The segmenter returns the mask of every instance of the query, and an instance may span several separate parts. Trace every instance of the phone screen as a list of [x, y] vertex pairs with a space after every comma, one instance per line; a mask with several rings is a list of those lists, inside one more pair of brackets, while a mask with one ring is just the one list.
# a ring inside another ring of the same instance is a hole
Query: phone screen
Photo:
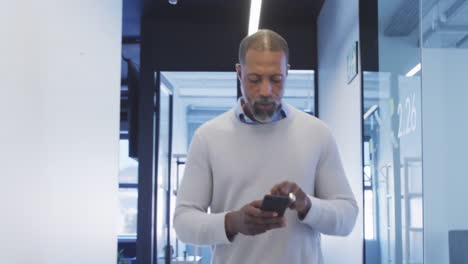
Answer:
[[290, 200], [288, 196], [269, 195], [265, 195], [260, 209], [264, 211], [273, 211], [278, 213], [278, 216], [283, 217], [284, 213], [290, 202]]

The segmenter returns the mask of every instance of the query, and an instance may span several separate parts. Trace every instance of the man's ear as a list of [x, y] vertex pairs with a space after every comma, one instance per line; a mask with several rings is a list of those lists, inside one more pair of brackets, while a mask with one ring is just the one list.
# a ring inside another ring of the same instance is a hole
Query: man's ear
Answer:
[[242, 74], [241, 69], [241, 65], [242, 64], [238, 63], [236, 65], [236, 70], [238, 79], [241, 80]]
[[288, 76], [288, 73], [291, 67], [290, 63], [289, 65], [288, 63], [287, 66], [286, 76]]

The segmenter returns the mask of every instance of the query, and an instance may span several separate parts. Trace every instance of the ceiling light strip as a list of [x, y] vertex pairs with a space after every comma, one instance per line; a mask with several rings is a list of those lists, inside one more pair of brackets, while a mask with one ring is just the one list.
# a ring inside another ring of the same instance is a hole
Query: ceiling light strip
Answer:
[[418, 73], [421, 69], [421, 63], [418, 63], [415, 67], [410, 70], [406, 75], [406, 77], [411, 77]]
[[261, 10], [262, 0], [251, 0], [250, 14], [249, 21], [249, 26], [248, 35], [250, 35], [258, 31], [259, 25], [260, 16]]

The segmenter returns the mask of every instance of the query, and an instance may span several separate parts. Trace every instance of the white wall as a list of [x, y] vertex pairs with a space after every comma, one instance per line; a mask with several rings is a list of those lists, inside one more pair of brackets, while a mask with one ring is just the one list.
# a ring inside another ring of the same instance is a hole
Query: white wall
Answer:
[[467, 71], [468, 51], [461, 49], [423, 49], [422, 54], [423, 67], [422, 72], [423, 139], [424, 201], [424, 244], [425, 264], [440, 264], [449, 263], [448, 244], [448, 231], [455, 229], [468, 229], [468, 212], [466, 204], [466, 187], [468, 183], [466, 164], [466, 149], [468, 149], [468, 124], [465, 119], [468, 112], [468, 91], [467, 86], [468, 80]]
[[2, 185], [0, 196], [0, 258], [3, 263], [48, 263], [116, 263], [117, 176], [118, 172], [119, 128], [120, 68], [122, 2], [109, 0], [59, 1], [47, 0], [43, 1], [12, 1], [0, 4], [0, 24], [2, 57], [0, 68], [2, 82], [0, 100], [0, 178]]
[[358, 203], [360, 210], [356, 225], [351, 235], [345, 238], [337, 237], [323, 237], [323, 245], [324, 256], [326, 264], [357, 263], [362, 263], [363, 227], [363, 214], [362, 161], [361, 114], [361, 79], [359, 74], [349, 85], [347, 81], [347, 55], [353, 43], [359, 39], [359, 0], [340, 0], [338, 1], [325, 1], [324, 5], [318, 19], [318, 43], [319, 117], [327, 123], [334, 133], [339, 147], [345, 170]]

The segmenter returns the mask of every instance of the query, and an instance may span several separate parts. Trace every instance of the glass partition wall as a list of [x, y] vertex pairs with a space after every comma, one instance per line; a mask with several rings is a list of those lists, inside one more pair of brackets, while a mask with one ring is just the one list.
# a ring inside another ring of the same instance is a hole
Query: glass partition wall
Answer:
[[468, 1], [464, 0], [422, 0], [416, 1], [396, 0], [378, 0], [378, 37], [379, 59], [378, 72], [363, 72], [364, 171], [365, 199], [365, 253], [366, 263], [425, 263], [429, 264], [468, 263], [468, 213], [465, 196], [468, 179], [465, 167], [468, 144], [468, 123], [463, 121], [468, 112]]
[[421, 52], [419, 46], [420, 29], [419, 24], [419, 1], [400, 1], [378, 0], [378, 26], [379, 72], [363, 72], [363, 98], [364, 106], [363, 113], [364, 131], [364, 198], [366, 263], [423, 263], [423, 202], [421, 104], [421, 74], [418, 69], [421, 65]]
[[170, 231], [172, 223], [169, 214], [161, 212], [166, 212], [170, 209], [171, 193], [171, 167], [172, 145], [173, 94], [172, 89], [161, 82], [158, 91], [157, 100], [158, 104], [157, 127], [156, 133], [158, 142], [157, 147], [157, 182], [157, 190], [156, 209], [156, 227], [154, 235], [157, 241], [157, 263], [171, 263], [171, 259], [173, 254], [173, 243], [171, 238], [173, 235]]

